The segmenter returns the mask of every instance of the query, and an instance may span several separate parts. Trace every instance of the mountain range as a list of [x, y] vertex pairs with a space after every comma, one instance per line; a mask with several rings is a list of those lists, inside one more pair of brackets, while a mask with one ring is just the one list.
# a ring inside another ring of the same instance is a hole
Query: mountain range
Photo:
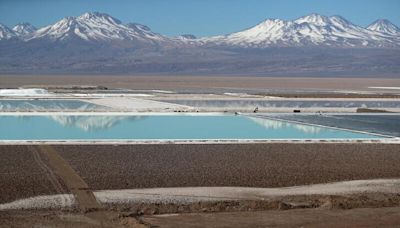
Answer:
[[379, 74], [397, 76], [400, 72], [400, 28], [387, 20], [381, 19], [374, 22], [366, 28], [354, 24], [340, 16], [327, 16], [312, 14], [290, 21], [278, 19], [268, 19], [246, 30], [225, 35], [197, 38], [193, 35], [187, 34], [175, 37], [166, 36], [152, 31], [149, 27], [136, 23], [124, 23], [106, 13], [85, 13], [77, 17], [66, 17], [55, 23], [38, 29], [28, 23], [21, 23], [11, 29], [0, 23], [0, 73], [61, 73], [152, 74], [217, 74], [288, 75], [371, 75]]
[[312, 14], [293, 21], [286, 21], [278, 19], [268, 19], [249, 29], [239, 32], [217, 37], [205, 38], [204, 41], [214, 43], [234, 46], [263, 48], [272, 47], [324, 46], [343, 47], [399, 47], [400, 43], [400, 29], [390, 22], [386, 20], [379, 20], [366, 28], [361, 27], [353, 24], [342, 17], [338, 16], [327, 17], [316, 14]]

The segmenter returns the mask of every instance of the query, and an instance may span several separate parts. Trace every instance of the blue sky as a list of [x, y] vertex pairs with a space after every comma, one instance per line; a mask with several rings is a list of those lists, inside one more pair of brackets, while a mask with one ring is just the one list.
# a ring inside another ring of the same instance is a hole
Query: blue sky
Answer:
[[192, 34], [199, 36], [216, 35], [239, 31], [252, 26], [267, 18], [294, 19], [310, 13], [319, 13], [325, 15], [341, 15], [356, 24], [365, 26], [380, 18], [385, 18], [400, 26], [400, 0], [0, 0], [0, 22], [10, 27], [19, 22], [29, 22], [38, 27], [51, 24], [66, 16], [77, 16], [88, 11], [95, 11], [107, 13], [125, 22], [135, 22], [147, 25], [154, 31], [167, 35]]

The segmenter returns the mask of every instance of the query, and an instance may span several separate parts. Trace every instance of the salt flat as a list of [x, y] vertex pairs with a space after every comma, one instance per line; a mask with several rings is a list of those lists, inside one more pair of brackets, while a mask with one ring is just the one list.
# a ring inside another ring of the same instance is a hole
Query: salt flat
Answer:
[[[400, 190], [400, 179], [376, 179], [372, 180], [361, 180], [302, 186], [298, 186], [283, 188], [260, 188], [238, 187], [192, 187], [170, 188], [135, 189], [113, 190], [107, 190], [93, 191], [98, 202], [107, 205], [124, 205], [145, 203], [160, 204], [166, 204], [170, 203], [177, 204], [184, 204], [200, 202], [248, 201], [258, 201], [275, 200], [279, 197], [298, 196], [317, 196], [321, 197], [334, 195], [338, 196], [362, 194], [397, 194]], [[22, 209], [26, 210], [33, 209], [66, 209], [71, 208], [76, 205], [73, 194], [58, 194], [54, 195], [37, 196], [25, 199], [21, 199], [10, 203], [0, 204], [0, 211], [7, 210], [15, 210]]]

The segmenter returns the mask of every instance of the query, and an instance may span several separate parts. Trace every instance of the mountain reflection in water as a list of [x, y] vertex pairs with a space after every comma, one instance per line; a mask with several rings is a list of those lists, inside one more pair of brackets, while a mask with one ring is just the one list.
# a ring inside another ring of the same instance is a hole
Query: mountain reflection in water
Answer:
[[74, 127], [88, 132], [99, 131], [111, 128], [117, 125], [123, 121], [134, 121], [146, 118], [145, 116], [73, 116], [56, 115], [48, 117], [65, 127]]
[[264, 127], [268, 129], [275, 129], [290, 128], [294, 128], [307, 134], [317, 134], [321, 132], [322, 128], [316, 126], [312, 126], [299, 124], [294, 124], [287, 122], [268, 119], [250, 117], [251, 120]]

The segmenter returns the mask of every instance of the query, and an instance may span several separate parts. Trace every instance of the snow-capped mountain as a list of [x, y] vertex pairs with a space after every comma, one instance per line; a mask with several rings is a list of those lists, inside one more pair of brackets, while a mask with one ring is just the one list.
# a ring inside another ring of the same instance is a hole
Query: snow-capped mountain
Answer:
[[124, 23], [104, 13], [85, 13], [76, 17], [67, 17], [55, 23], [37, 30], [26, 24], [18, 25], [12, 30], [0, 24], [0, 73], [72, 73], [151, 74], [210, 74], [293, 75], [313, 76], [332, 75], [385, 75], [396, 76], [400, 75], [400, 35], [398, 27], [386, 20], [378, 20], [367, 28], [356, 25], [339, 16], [325, 16], [313, 14], [293, 20], [268, 19], [247, 30], [226, 35], [198, 38], [192, 35], [184, 35], [169, 37], [151, 31], [149, 27], [135, 23]]
[[369, 30], [383, 33], [387, 34], [400, 36], [400, 28], [395, 25], [389, 21], [385, 19], [379, 19], [367, 27]]
[[316, 46], [347, 47], [383, 47], [400, 46], [398, 36], [368, 29], [355, 25], [340, 16], [334, 16], [328, 17], [316, 14], [312, 14], [293, 21], [288, 21], [277, 19], [269, 19], [264, 21], [252, 28], [239, 32], [223, 36], [219, 36], [207, 38], [203, 38], [201, 41], [207, 44], [216, 44], [221, 45], [259, 48], [272, 47], [293, 47]]
[[0, 40], [5, 40], [18, 36], [14, 33], [15, 32], [6, 26], [0, 23]]
[[203, 45], [202, 44], [196, 36], [191, 34], [185, 34], [174, 37], [174, 41], [180, 46], [181, 46], [185, 45], [190, 47], [190, 46], [194, 47], [199, 46]]
[[16, 25], [15, 25], [12, 30], [18, 35], [20, 35], [22, 36], [30, 34], [36, 31], [37, 30], [36, 27], [35, 27], [29, 23], [20, 23]]
[[168, 38], [152, 32], [148, 27], [137, 24], [131, 24], [125, 25], [120, 21], [107, 14], [100, 13], [94, 12], [96, 13], [86, 13], [77, 17], [66, 17], [52, 25], [47, 26], [36, 31], [26, 40], [41, 39], [48, 39], [54, 41], [82, 40], [89, 41], [105, 41], [109, 42], [114, 41], [140, 41], [146, 43], [159, 42], [168, 40]]
[[18, 24], [12, 30], [0, 24], [0, 39], [9, 39], [13, 37], [19, 37], [22, 41], [38, 40], [66, 42], [76, 40], [94, 42], [134, 41], [142, 44], [180, 47], [195, 46], [228, 46], [248, 48], [287, 47], [327, 46], [332, 47], [400, 47], [400, 29], [387, 20], [378, 20], [366, 28], [358, 26], [339, 16], [328, 17], [317, 14], [312, 14], [290, 21], [278, 19], [268, 19], [249, 29], [226, 35], [202, 38], [198, 39], [193, 35], [183, 35], [175, 37], [168, 37], [154, 32], [147, 26], [135, 23], [124, 24], [120, 21], [107, 14], [94, 12], [96, 13], [85, 13], [77, 17], [67, 17], [51, 25], [37, 29], [28, 23]]

